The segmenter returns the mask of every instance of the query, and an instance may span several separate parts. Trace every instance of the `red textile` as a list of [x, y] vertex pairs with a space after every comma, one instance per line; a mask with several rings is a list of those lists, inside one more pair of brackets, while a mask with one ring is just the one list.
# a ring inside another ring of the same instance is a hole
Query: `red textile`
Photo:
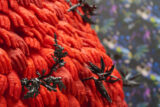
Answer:
[[[103, 57], [106, 67], [111, 67], [113, 63], [111, 59], [107, 56], [104, 48], [100, 42], [94, 30], [92, 30], [90, 24], [84, 23], [81, 17], [75, 12], [66, 12], [70, 7], [68, 3], [64, 0], [0, 0], [0, 107], [67, 107], [128, 107], [124, 100], [124, 95], [122, 87], [122, 82], [121, 80], [113, 84], [109, 83], [103, 83], [113, 102], [109, 103], [106, 99], [103, 98], [96, 88], [93, 80], [89, 80], [85, 82], [83, 82], [80, 80], [93, 75], [86, 65], [90, 62], [99, 66], [100, 66], [100, 60], [101, 56]], [[68, 52], [68, 56], [64, 58], [65, 63], [66, 62], [65, 66], [61, 68], [56, 72], [52, 75], [61, 77], [66, 87], [62, 92], [58, 89], [57, 93], [53, 91], [48, 91], [45, 87], [41, 86], [40, 89], [40, 94], [35, 98], [23, 99], [24, 92], [22, 92], [22, 88], [21, 84], [20, 79], [26, 77], [30, 79], [36, 77], [36, 70], [41, 71], [44, 69], [48, 72], [53, 63], [52, 57], [54, 50], [54, 33], [58, 34], [57, 35], [58, 44], [65, 48], [63, 49]], [[122, 78], [115, 68], [112, 75]], [[73, 4], [77, 2], [77, 0], [70, 0]], [[82, 12], [81, 8], [77, 8]]]

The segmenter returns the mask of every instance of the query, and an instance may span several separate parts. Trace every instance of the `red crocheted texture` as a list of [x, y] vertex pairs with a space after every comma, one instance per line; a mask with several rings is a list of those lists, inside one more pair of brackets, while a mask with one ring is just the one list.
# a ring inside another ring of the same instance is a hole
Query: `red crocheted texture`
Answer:
[[[109, 103], [106, 99], [102, 97], [98, 90], [96, 89], [95, 84], [93, 80], [89, 80], [85, 82], [80, 81], [83, 79], [91, 76], [95, 76], [88, 68], [86, 65], [90, 62], [100, 67], [100, 58], [103, 57], [106, 67], [105, 69], [110, 68], [113, 64], [112, 60], [107, 56], [104, 48], [100, 42], [97, 35], [93, 29], [92, 31], [90, 24], [84, 22], [79, 14], [75, 12], [66, 12], [70, 7], [68, 3], [64, 0], [0, 0], [0, 107], [81, 107], [125, 107], [127, 106], [124, 100], [124, 96], [122, 82], [121, 80], [113, 84], [111, 83], [103, 83], [108, 93], [111, 97], [113, 103]], [[57, 88], [57, 92], [52, 91], [48, 91], [45, 87], [41, 86], [40, 89], [40, 94], [35, 98], [23, 99], [24, 92], [22, 92], [22, 88], [20, 80], [25, 77], [29, 79], [37, 77], [36, 72], [37, 70], [41, 72], [44, 69], [48, 72], [53, 64], [54, 63], [52, 57], [54, 50], [54, 33], [58, 34], [57, 35], [58, 44], [65, 48], [63, 49], [68, 52], [68, 56], [64, 58], [65, 63], [66, 62], [65, 66], [61, 68], [56, 72], [53, 73], [53, 77], [54, 76], [62, 77], [62, 80], [67, 88], [61, 91]], [[112, 75], [117, 76], [118, 78], [122, 78], [115, 68]], [[70, 0], [74, 5], [77, 1], [75, 0]], [[78, 11], [82, 12], [81, 8], [78, 7]]]

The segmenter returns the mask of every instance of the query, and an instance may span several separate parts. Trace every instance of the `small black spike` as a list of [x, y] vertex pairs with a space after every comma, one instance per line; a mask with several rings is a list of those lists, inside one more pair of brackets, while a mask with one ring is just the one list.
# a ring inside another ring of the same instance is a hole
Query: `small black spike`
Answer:
[[105, 69], [105, 64], [102, 57], [101, 58], [101, 71], [102, 73]]
[[[139, 74], [139, 73], [134, 76], [132, 76], [132, 74], [127, 72], [127, 74], [122, 74], [122, 72], [120, 72], [122, 76], [123, 80], [123, 86], [128, 87], [132, 87], [140, 85], [141, 84], [135, 81], [139, 76], [140, 78], [141, 74]], [[124, 75], [125, 75], [125, 76], [124, 77]]]

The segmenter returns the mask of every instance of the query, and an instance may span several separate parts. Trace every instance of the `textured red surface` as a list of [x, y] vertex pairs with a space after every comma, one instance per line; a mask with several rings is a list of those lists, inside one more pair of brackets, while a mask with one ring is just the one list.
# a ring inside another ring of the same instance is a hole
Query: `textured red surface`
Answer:
[[[113, 102], [109, 103], [107, 100], [102, 97], [100, 93], [96, 90], [95, 85], [93, 80], [89, 80], [85, 82], [83, 82], [80, 80], [91, 76], [95, 76], [88, 68], [86, 65], [89, 61], [96, 65], [100, 66], [100, 57], [102, 56], [106, 65], [106, 69], [113, 64], [111, 59], [107, 56], [104, 48], [100, 42], [94, 30], [91, 29], [90, 24], [84, 23], [81, 17], [76, 13], [66, 11], [70, 8], [65, 0], [0, 0], [0, 107], [54, 107], [52, 106], [61, 107], [125, 107], [127, 106], [124, 100], [124, 96], [122, 86], [122, 81], [119, 81], [113, 84], [109, 83], [103, 83]], [[45, 87], [41, 86], [40, 90], [40, 94], [35, 98], [31, 98], [24, 100], [22, 97], [24, 93], [22, 91], [20, 79], [24, 77], [31, 78], [36, 77], [36, 70], [41, 71], [44, 69], [48, 72], [53, 63], [54, 63], [52, 57], [54, 50], [53, 43], [54, 45], [54, 33], [58, 34], [57, 35], [58, 43], [68, 52], [68, 56], [64, 58], [66, 63], [64, 67], [60, 68], [58, 71], [53, 73], [54, 76], [61, 76], [66, 88], [66, 90], [56, 92], [52, 91], [48, 91]], [[122, 78], [115, 68], [113, 74], [119, 78]], [[71, 0], [73, 4], [76, 3], [76, 0]], [[82, 10], [78, 8], [80, 11]]]

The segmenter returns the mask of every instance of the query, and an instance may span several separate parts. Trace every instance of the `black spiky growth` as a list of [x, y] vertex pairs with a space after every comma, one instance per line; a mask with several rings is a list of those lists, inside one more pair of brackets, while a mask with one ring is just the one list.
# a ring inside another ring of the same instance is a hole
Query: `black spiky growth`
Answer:
[[61, 79], [62, 79], [61, 77], [57, 77], [51, 76], [54, 70], [56, 72], [58, 68], [63, 67], [65, 63], [63, 59], [67, 54], [67, 52], [63, 52], [64, 48], [59, 45], [58, 46], [57, 38], [56, 34], [54, 34], [55, 40], [54, 48], [55, 46], [55, 48], [53, 59], [55, 62], [51, 68], [50, 72], [46, 75], [44, 75], [46, 71], [44, 70], [42, 71], [42, 75], [37, 71], [38, 78], [37, 76], [37, 78], [33, 78], [29, 80], [30, 79], [24, 78], [21, 80], [22, 90], [24, 91], [25, 87], [27, 89], [27, 93], [24, 96], [24, 98], [36, 97], [40, 92], [39, 93], [40, 85], [42, 85], [48, 89], [50, 91], [57, 91], [57, 84], [60, 90], [62, 90], [62, 88], [66, 88], [65, 87]]
[[[107, 69], [106, 72], [104, 72], [105, 68], [105, 64], [103, 59], [101, 56], [101, 68], [97, 67], [97, 66], [90, 62], [89, 65], [90, 65], [89, 68], [92, 72], [93, 73], [97, 75], [99, 77], [97, 78], [93, 77], [89, 77], [82, 80], [83, 81], [89, 80], [92, 79], [94, 80], [96, 87], [100, 94], [105, 98], [111, 103], [112, 103], [112, 101], [107, 91], [104, 86], [102, 81], [108, 82], [111, 83], [115, 83], [115, 82], [120, 80], [118, 77], [111, 75], [114, 69], [114, 65], [113, 64], [110, 70]], [[109, 80], [106, 79], [109, 77]]]

